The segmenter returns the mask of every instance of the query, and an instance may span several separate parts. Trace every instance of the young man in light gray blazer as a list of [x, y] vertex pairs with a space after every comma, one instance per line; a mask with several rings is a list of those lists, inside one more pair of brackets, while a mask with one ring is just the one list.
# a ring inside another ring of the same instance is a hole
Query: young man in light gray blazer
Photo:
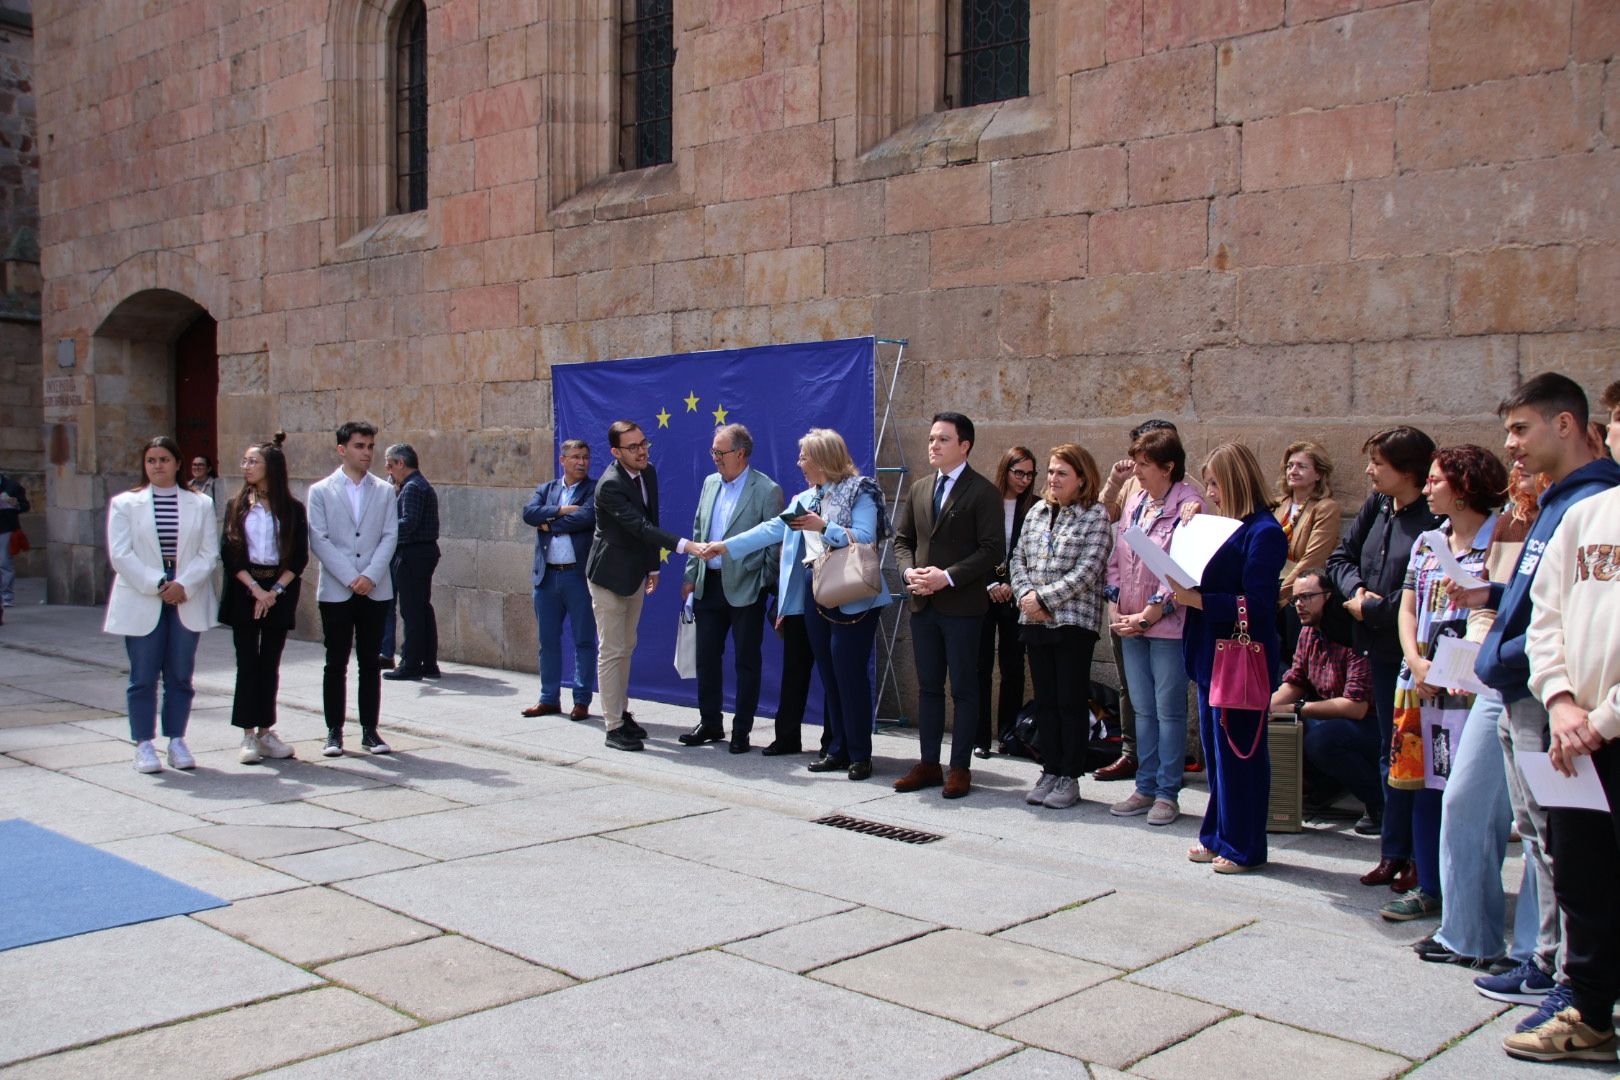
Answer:
[[362, 421], [349, 421], [335, 431], [340, 468], [310, 487], [307, 498], [310, 548], [320, 564], [318, 603], [326, 648], [323, 688], [323, 705], [328, 734], [323, 754], [329, 757], [341, 756], [346, 702], [346, 678], [351, 650], [358, 649], [358, 699], [363, 749], [382, 755], [391, 750], [378, 734], [380, 703], [380, 648], [389, 599], [394, 595], [389, 567], [397, 545], [398, 523], [394, 489], [388, 482], [368, 472], [375, 449], [376, 427]]

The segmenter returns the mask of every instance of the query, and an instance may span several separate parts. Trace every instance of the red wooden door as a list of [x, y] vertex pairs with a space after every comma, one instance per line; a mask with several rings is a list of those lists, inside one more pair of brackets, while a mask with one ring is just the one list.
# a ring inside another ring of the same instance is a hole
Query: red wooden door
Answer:
[[205, 313], [181, 333], [175, 344], [176, 379], [175, 388], [176, 437], [182, 454], [180, 476], [183, 482], [190, 477], [189, 462], [193, 457], [203, 454], [218, 465], [217, 436], [217, 404], [219, 380], [216, 346], [217, 323]]

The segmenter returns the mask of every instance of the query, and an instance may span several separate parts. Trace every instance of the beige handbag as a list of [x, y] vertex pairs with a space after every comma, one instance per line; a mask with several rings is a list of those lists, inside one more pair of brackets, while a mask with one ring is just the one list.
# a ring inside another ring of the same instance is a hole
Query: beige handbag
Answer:
[[825, 608], [835, 608], [876, 597], [883, 589], [880, 555], [877, 544], [851, 542], [844, 547], [828, 548], [813, 562], [813, 593], [816, 603]]

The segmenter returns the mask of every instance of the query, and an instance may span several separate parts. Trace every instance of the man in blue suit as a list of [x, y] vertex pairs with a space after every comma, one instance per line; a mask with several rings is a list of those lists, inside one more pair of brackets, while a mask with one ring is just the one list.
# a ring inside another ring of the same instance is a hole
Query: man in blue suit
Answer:
[[561, 713], [562, 632], [564, 619], [570, 622], [574, 647], [573, 707], [568, 717], [576, 722], [587, 718], [596, 676], [597, 645], [595, 620], [584, 572], [595, 524], [595, 481], [589, 478], [590, 454], [588, 443], [574, 438], [561, 443], [558, 478], [539, 485], [521, 514], [524, 523], [536, 529], [536, 546], [531, 580], [534, 608], [538, 626], [539, 703], [522, 711], [526, 718]]

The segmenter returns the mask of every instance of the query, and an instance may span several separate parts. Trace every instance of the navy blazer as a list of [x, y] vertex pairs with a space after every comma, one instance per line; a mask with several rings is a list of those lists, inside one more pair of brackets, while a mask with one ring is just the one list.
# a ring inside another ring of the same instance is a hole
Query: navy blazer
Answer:
[[1279, 681], [1278, 601], [1281, 571], [1287, 557], [1287, 539], [1269, 508], [1262, 507], [1247, 517], [1206, 565], [1199, 585], [1203, 608], [1187, 608], [1182, 641], [1185, 666], [1189, 677], [1206, 690], [1210, 687], [1215, 641], [1233, 636], [1237, 615], [1237, 596], [1242, 595], [1246, 601], [1250, 637], [1265, 648], [1273, 688]]
[[[587, 561], [591, 547], [596, 516], [595, 505], [596, 480], [586, 477], [581, 483], [577, 497], [580, 509], [566, 516], [560, 514], [565, 492], [571, 486], [562, 478], [544, 482], [538, 486], [521, 513], [524, 523], [536, 529], [536, 542], [530, 586], [539, 586], [543, 581], [546, 569], [546, 550], [551, 539], [559, 533], [572, 536], [577, 563], [583, 564]], [[543, 524], [549, 525], [548, 532], [538, 529]]]

